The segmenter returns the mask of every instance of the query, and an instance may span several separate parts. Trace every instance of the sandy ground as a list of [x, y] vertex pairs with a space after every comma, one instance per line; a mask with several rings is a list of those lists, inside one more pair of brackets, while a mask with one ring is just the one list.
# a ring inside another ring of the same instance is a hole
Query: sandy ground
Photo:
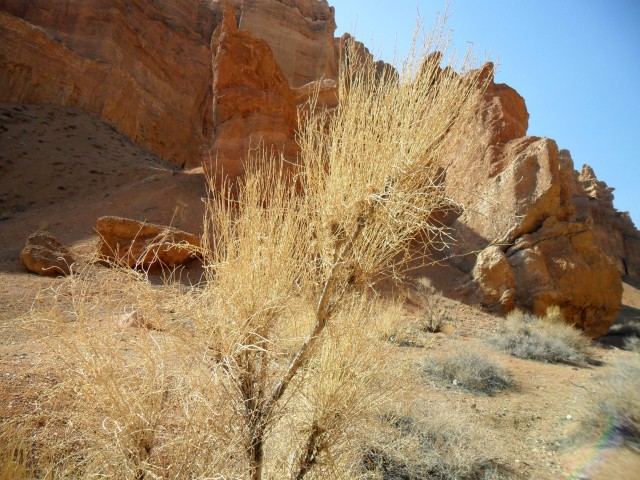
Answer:
[[[24, 271], [17, 260], [26, 237], [35, 230], [46, 229], [70, 247], [81, 263], [90, 260], [97, 238], [93, 230], [97, 218], [103, 215], [118, 215], [158, 223], [168, 224], [198, 234], [203, 210], [201, 199], [206, 195], [202, 171], [180, 171], [136, 145], [96, 118], [73, 109], [44, 106], [0, 105], [0, 335], [0, 402], [33, 402], [26, 392], [30, 381], [27, 367], [33, 359], [32, 344], [15, 334], [14, 323], [27, 312], [37, 292], [60, 284], [61, 280], [39, 277]], [[518, 386], [515, 390], [492, 397], [479, 397], [466, 392], [425, 384], [430, 400], [442, 408], [461, 412], [465, 419], [487, 431], [503, 449], [500, 453], [512, 470], [515, 478], [546, 479], [566, 478], [602, 480], [609, 479], [635, 479], [640, 477], [640, 455], [626, 449], [597, 447], [591, 441], [571, 447], [567, 440], [580, 431], [580, 421], [600, 387], [599, 379], [608, 374], [613, 358], [630, 354], [605, 345], [596, 348], [601, 365], [585, 368], [545, 364], [513, 358], [489, 349], [483, 341], [498, 329], [501, 319], [441, 296], [436, 303], [454, 320], [446, 334], [435, 334], [426, 347], [401, 347], [398, 354], [408, 362], [414, 362], [434, 352], [445, 351], [467, 342], [497, 360], [513, 374]], [[631, 330], [640, 320], [640, 290], [626, 284], [621, 317], [613, 333]]]

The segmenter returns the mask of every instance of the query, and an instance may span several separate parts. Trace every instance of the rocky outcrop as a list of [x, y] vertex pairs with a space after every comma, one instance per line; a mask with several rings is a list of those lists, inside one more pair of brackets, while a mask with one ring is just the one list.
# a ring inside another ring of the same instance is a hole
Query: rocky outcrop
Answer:
[[257, 37], [266, 41], [273, 52], [273, 56], [287, 79], [290, 86], [295, 88], [320, 79], [338, 79], [338, 64], [334, 52], [335, 12], [326, 0], [235, 0], [231, 2], [240, 13], [239, 30], [250, 32]]
[[605, 182], [598, 180], [592, 168], [584, 164], [579, 174], [574, 169], [573, 161], [568, 150], [563, 150], [559, 153], [564, 170], [572, 173], [571, 178], [573, 182], [572, 202], [575, 207], [574, 218], [580, 222], [590, 222], [592, 230], [594, 242], [603, 250], [612, 256], [620, 273], [633, 281], [640, 282], [640, 233], [636, 228], [627, 212], [618, 212], [613, 205], [613, 188], [608, 186]]
[[100, 237], [98, 249], [98, 254], [103, 261], [126, 267], [146, 269], [161, 267], [173, 268], [187, 263], [197, 257], [196, 253], [200, 245], [200, 237], [171, 227], [151, 224], [130, 219], [110, 216], [98, 218], [96, 230]]
[[336, 108], [339, 102], [339, 90], [337, 80], [329, 79], [324, 79], [309, 83], [301, 87], [294, 88], [293, 91], [298, 106], [308, 112], [312, 106], [315, 113]]
[[[295, 153], [296, 105], [308, 106], [309, 95], [319, 88], [317, 108], [334, 108], [337, 104], [338, 65], [349, 36], [334, 40], [335, 27], [334, 10], [325, 0], [229, 0], [218, 2], [131, 0], [71, 0], [59, 4], [46, 1], [0, 0], [0, 101], [15, 103], [46, 103], [79, 107], [110, 123], [137, 143], [182, 167], [215, 163], [233, 177], [242, 171], [241, 165], [249, 150], [260, 146], [293, 157]], [[362, 57], [372, 57], [363, 44], [353, 41]], [[229, 18], [223, 25], [225, 8]], [[379, 61], [381, 71], [388, 66]]]
[[42, 231], [37, 231], [27, 238], [25, 246], [20, 255], [20, 262], [28, 271], [46, 276], [65, 276], [71, 274], [71, 266], [74, 261], [69, 251], [54, 237], [50, 233]]
[[550, 216], [539, 230], [522, 236], [506, 252], [507, 259], [512, 268], [515, 280], [516, 300], [517, 304], [540, 316], [544, 315], [550, 306], [558, 306], [566, 321], [584, 330], [589, 336], [596, 337], [605, 334], [615, 319], [621, 303], [622, 287], [619, 274], [609, 256], [594, 243], [593, 232], [590, 225], [572, 222], [561, 222]]
[[479, 286], [476, 297], [483, 307], [490, 309], [503, 314], [513, 310], [515, 303], [515, 279], [513, 270], [503, 251], [499, 247], [491, 246], [484, 250], [479, 254], [472, 273], [472, 277], [475, 283]]
[[[462, 207], [459, 215], [452, 225], [457, 244], [451, 248], [458, 266], [471, 274], [477, 286], [475, 298], [481, 298], [484, 306], [509, 305], [498, 303], [502, 295], [510, 296], [511, 286], [509, 279], [513, 276], [515, 304], [542, 316], [550, 305], [558, 305], [567, 322], [577, 326], [593, 337], [603, 334], [615, 319], [621, 303], [621, 271], [627, 268], [628, 260], [622, 258], [625, 243], [620, 232], [620, 240], [612, 239], [602, 228], [602, 217], [623, 221], [624, 215], [614, 214], [609, 191], [592, 179], [587, 170], [578, 176], [567, 152], [560, 153], [553, 139], [526, 136], [528, 116], [524, 100], [510, 87], [494, 83], [491, 79], [475, 119], [464, 132], [448, 167], [446, 185], [450, 194]], [[607, 210], [607, 214], [599, 215], [598, 210]], [[497, 279], [504, 279], [507, 284], [501, 284]]]
[[393, 66], [381, 60], [375, 60], [374, 56], [364, 44], [346, 32], [340, 38], [336, 38], [334, 42], [335, 55], [337, 66], [348, 62], [356, 62], [362, 64], [373, 64], [376, 74], [380, 78], [384, 76], [388, 78], [398, 78], [398, 72]]
[[267, 43], [247, 31], [238, 31], [234, 9], [226, 6], [224, 20], [215, 32], [212, 41], [214, 99], [213, 97], [214, 127], [211, 151], [218, 169], [231, 178], [236, 177], [243, 172], [243, 163], [249, 151], [262, 148], [294, 158], [296, 153], [295, 132], [297, 124], [297, 109], [295, 97], [282, 71], [276, 62]]
[[[475, 120], [465, 131], [448, 167], [447, 188], [455, 200], [464, 207], [455, 225], [458, 241], [461, 247], [458, 253], [481, 250], [490, 244], [507, 245], [513, 243], [522, 234], [536, 231], [550, 215], [565, 219], [571, 211], [561, 184], [560, 163], [557, 145], [551, 139], [526, 136], [529, 117], [524, 100], [515, 90], [505, 85], [490, 81]], [[465, 258], [463, 264], [468, 271], [472, 268], [475, 258]]]

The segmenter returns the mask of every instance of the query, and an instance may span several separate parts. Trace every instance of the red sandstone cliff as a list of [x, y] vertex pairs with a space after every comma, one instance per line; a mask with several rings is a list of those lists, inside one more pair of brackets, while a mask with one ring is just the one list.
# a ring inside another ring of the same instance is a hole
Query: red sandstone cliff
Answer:
[[251, 33], [238, 30], [233, 7], [226, 7], [224, 19], [213, 35], [211, 48], [212, 52], [214, 102], [213, 107], [214, 129], [211, 148], [212, 162], [217, 162], [219, 169], [232, 178], [243, 173], [243, 162], [249, 149], [272, 148], [288, 157], [295, 157], [297, 146], [294, 139], [297, 122], [297, 110], [296, 99], [282, 71], [276, 62], [267, 42], [256, 37]]
[[[212, 35], [221, 22], [224, 3], [236, 5], [236, 22], [245, 41], [263, 45], [249, 55], [235, 57], [226, 63], [239, 71], [247, 68], [259, 76], [265, 72], [255, 68], [265, 57], [272, 57], [270, 70], [279, 69], [284, 80], [277, 95], [295, 102], [292, 93], [284, 91], [321, 78], [337, 78], [337, 60], [334, 48], [335, 13], [325, 0], [237, 0], [202, 2], [187, 0], [158, 1], [144, 0], [69, 0], [63, 4], [46, 1], [0, 0], [0, 101], [14, 103], [44, 103], [78, 106], [110, 123], [133, 140], [178, 165], [195, 166], [200, 164], [203, 149], [208, 150], [213, 132], [220, 134], [232, 128], [237, 136], [224, 146], [226, 150], [246, 147], [251, 143], [237, 137], [265, 125], [266, 116], [259, 120], [255, 117], [243, 127], [229, 125], [223, 107], [218, 108], [217, 125], [212, 120]], [[282, 118], [268, 115], [275, 124], [268, 127], [272, 135], [281, 124], [283, 130], [274, 136], [277, 146], [292, 138], [295, 109], [281, 107]], [[253, 143], [264, 142], [271, 147], [268, 139], [253, 131]], [[269, 97], [261, 109], [271, 109]], [[249, 62], [246, 67], [238, 64], [244, 61]]]

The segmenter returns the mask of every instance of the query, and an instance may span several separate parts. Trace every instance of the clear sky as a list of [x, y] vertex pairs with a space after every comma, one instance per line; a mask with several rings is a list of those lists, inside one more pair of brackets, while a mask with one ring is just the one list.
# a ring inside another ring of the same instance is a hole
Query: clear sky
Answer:
[[[615, 207], [622, 211], [629, 211], [636, 226], [640, 229], [640, 0], [450, 0], [447, 26], [452, 32], [455, 47], [463, 51], [470, 41], [481, 60], [488, 56], [499, 61], [496, 82], [509, 84], [525, 98], [530, 116], [528, 135], [543, 136], [556, 140], [560, 148], [570, 149], [577, 170], [585, 163], [590, 164], [599, 178], [615, 189]], [[394, 1], [352, 0], [328, 0], [336, 8], [337, 37], [348, 31], [368, 46], [373, 53], [388, 61], [392, 60], [396, 48], [399, 55], [406, 55], [419, 12], [426, 29], [430, 28], [438, 12], [444, 12], [445, 0], [398, 0]]]

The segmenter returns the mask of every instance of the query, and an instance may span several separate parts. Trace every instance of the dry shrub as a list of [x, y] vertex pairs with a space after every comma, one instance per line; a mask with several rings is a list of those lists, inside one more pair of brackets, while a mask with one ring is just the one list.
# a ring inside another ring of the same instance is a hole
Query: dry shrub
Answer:
[[[27, 407], [2, 429], [13, 430], [31, 474], [15, 478], [84, 478], [101, 475], [117, 478], [217, 478], [222, 473], [238, 474], [241, 469], [230, 459], [240, 449], [229, 425], [233, 422], [226, 398], [214, 390], [221, 385], [212, 380], [214, 364], [207, 352], [194, 349], [192, 320], [182, 315], [195, 291], [178, 285], [153, 286], [145, 275], [125, 270], [107, 270], [97, 266], [70, 276], [56, 291], [45, 292], [34, 307], [28, 328], [40, 331], [40, 342], [47, 348], [39, 356], [40, 365], [52, 371], [57, 380], [52, 385], [39, 385], [37, 412]], [[134, 310], [146, 319], [143, 324], [127, 322]], [[3, 464], [9, 465], [7, 451]]]
[[[126, 271], [93, 268], [69, 279], [58, 289], [42, 295], [32, 314], [29, 326], [47, 333], [41, 340], [49, 351], [39, 359], [55, 370], [58, 380], [37, 392], [38, 412], [26, 411], [2, 427], [3, 437], [13, 439], [0, 451], [0, 465], [8, 478], [83, 478], [96, 475], [124, 478], [242, 478], [246, 471], [246, 406], [238, 392], [237, 376], [244, 373], [231, 358], [245, 348], [225, 317], [229, 312], [217, 303], [229, 301], [204, 288], [187, 288], [181, 285], [153, 285], [146, 276]], [[268, 447], [265, 468], [275, 479], [290, 475], [326, 478], [352, 478], [362, 437], [370, 422], [400, 387], [403, 375], [399, 365], [390, 364], [392, 346], [384, 340], [397, 325], [401, 309], [398, 304], [368, 295], [348, 296], [303, 373], [293, 381], [289, 393], [277, 410], [266, 436]], [[280, 317], [269, 340], [274, 358], [270, 367], [279, 372], [290, 362], [313, 322], [313, 306], [299, 296], [288, 314]], [[123, 323], [123, 312], [135, 310], [148, 318], [153, 328]]]
[[471, 418], [462, 410], [434, 406], [425, 409], [423, 405], [429, 405], [427, 399], [422, 399], [420, 413], [414, 412], [403, 415], [388, 415], [381, 419], [376, 431], [377, 436], [371, 440], [363, 454], [362, 463], [365, 478], [370, 479], [393, 480], [446, 479], [484, 480], [506, 478], [504, 461], [495, 453], [501, 451], [499, 443], [489, 432], [479, 429]]
[[589, 409], [584, 424], [588, 430], [597, 432], [600, 437], [600, 441], [609, 442], [610, 446], [623, 444], [632, 447], [635, 451], [640, 451], [640, 355], [636, 353], [631, 353], [617, 358], [613, 362], [613, 371], [599, 379], [601, 386], [593, 400], [594, 408]]
[[563, 318], [555, 309], [551, 309], [546, 316], [542, 318], [517, 310], [508, 314], [499, 334], [490, 339], [489, 343], [498, 349], [506, 352], [515, 357], [553, 363], [564, 363], [574, 365], [584, 365], [593, 361], [591, 341], [570, 325], [566, 324]]
[[459, 388], [478, 394], [491, 395], [510, 388], [514, 386], [514, 381], [509, 372], [492, 360], [469, 346], [465, 345], [445, 354], [429, 357], [426, 361], [426, 373], [437, 378], [443, 379]]
[[448, 310], [440, 305], [438, 299], [439, 294], [433, 286], [430, 280], [426, 276], [418, 279], [416, 287], [418, 292], [421, 297], [423, 305], [423, 310], [421, 316], [423, 330], [430, 333], [439, 333], [445, 330], [446, 326], [452, 322], [451, 316]]

